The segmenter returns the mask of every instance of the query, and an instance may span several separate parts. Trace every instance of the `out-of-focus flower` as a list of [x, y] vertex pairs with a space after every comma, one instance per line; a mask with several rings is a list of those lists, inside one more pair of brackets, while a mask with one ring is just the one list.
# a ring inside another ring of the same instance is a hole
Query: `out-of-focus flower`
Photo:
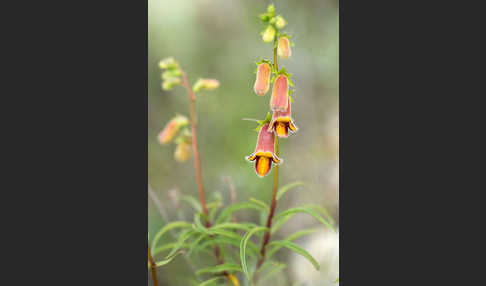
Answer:
[[191, 143], [182, 140], [178, 142], [174, 155], [174, 157], [177, 161], [182, 162], [184, 162], [191, 158], [192, 154], [192, 147]]
[[218, 88], [220, 84], [218, 80], [214, 79], [204, 79], [200, 78], [194, 85], [193, 88], [194, 92], [197, 92], [201, 90], [214, 90]]
[[177, 134], [180, 128], [188, 124], [188, 118], [182, 115], [177, 115], [169, 121], [164, 128], [159, 134], [158, 136], [158, 140], [160, 144], [165, 144], [171, 141]]
[[268, 42], [266, 43], [273, 41], [276, 32], [274, 27], [271, 25], [269, 25], [265, 30], [263, 33], [262, 37], [264, 42]]
[[278, 164], [282, 161], [274, 153], [274, 141], [275, 137], [273, 132], [269, 132], [268, 129], [269, 124], [265, 123], [261, 128], [258, 135], [257, 144], [254, 153], [247, 157], [246, 159], [250, 161], [255, 161], [255, 168], [256, 172], [259, 177], [263, 177], [268, 174], [271, 168], [272, 162]]
[[264, 96], [268, 91], [270, 86], [270, 79], [271, 69], [269, 64], [265, 62], [259, 65], [257, 69], [256, 82], [255, 80], [254, 89], [255, 93], [260, 96]]
[[280, 15], [278, 15], [275, 19], [275, 24], [278, 29], [281, 29], [285, 27], [287, 23], [284, 18]]
[[162, 84], [162, 89], [165, 90], [171, 90], [173, 87], [178, 85], [182, 85], [182, 81], [180, 78], [176, 77], [170, 77], [166, 79], [165, 79]]
[[289, 40], [287, 37], [281, 37], [278, 42], [278, 55], [282, 58], [286, 59], [290, 57], [291, 55], [290, 41]]
[[285, 112], [288, 108], [289, 96], [289, 81], [286, 75], [280, 73], [276, 79], [273, 86], [272, 95], [270, 101], [270, 106], [273, 112], [280, 111]]
[[292, 118], [291, 117], [291, 108], [290, 97], [289, 99], [288, 106], [287, 110], [283, 112], [277, 111], [273, 112], [272, 119], [269, 125], [268, 130], [270, 132], [274, 132], [276, 133], [278, 137], [288, 137], [289, 129], [293, 132], [293, 133], [297, 131], [297, 128], [294, 123]]
[[164, 59], [159, 62], [159, 67], [162, 69], [178, 69], [179, 67], [178, 63], [177, 63], [173, 57], [169, 57]]

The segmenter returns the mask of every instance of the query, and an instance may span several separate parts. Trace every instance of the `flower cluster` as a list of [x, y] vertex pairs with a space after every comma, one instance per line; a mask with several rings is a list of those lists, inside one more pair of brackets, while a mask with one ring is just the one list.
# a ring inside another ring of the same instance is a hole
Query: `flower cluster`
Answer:
[[[266, 119], [260, 121], [257, 143], [254, 153], [246, 158], [250, 161], [255, 161], [255, 169], [258, 176], [263, 177], [269, 173], [272, 163], [278, 164], [282, 161], [275, 152], [275, 136], [282, 138], [288, 137], [289, 132], [294, 133], [297, 129], [291, 116], [291, 104], [292, 100], [290, 96], [291, 91], [288, 86], [294, 86], [290, 78], [291, 74], [287, 73], [283, 66], [279, 71], [275, 59], [273, 64], [268, 60], [264, 60], [257, 62], [256, 78], [254, 86], [254, 92], [259, 96], [265, 96], [270, 88], [270, 84], [273, 83], [272, 93], [270, 100], [270, 108], [272, 112], [272, 116], [267, 115]], [[260, 15], [260, 19], [267, 25], [264, 31], [261, 32], [263, 41], [268, 43], [274, 41], [274, 50], [276, 49], [280, 58], [287, 59], [291, 57], [291, 47], [293, 44], [286, 33], [282, 33], [281, 29], [285, 27], [287, 22], [281, 15], [275, 16], [275, 6], [269, 5], [266, 13]]]
[[[159, 143], [163, 145], [173, 141], [177, 144], [174, 157], [177, 161], [182, 162], [186, 161], [192, 157], [192, 133], [188, 130], [189, 121], [187, 117], [182, 115], [175, 115], [166, 125], [163, 130], [159, 133], [158, 138]], [[162, 88], [165, 90], [170, 90], [176, 86], [185, 85], [189, 92], [194, 94], [203, 90], [214, 90], [219, 87], [219, 81], [215, 79], [199, 78], [191, 89], [187, 82], [185, 75], [178, 62], [173, 57], [169, 57], [159, 61], [159, 66], [163, 71], [162, 76]], [[174, 140], [173, 140], [176, 136], [178, 137]]]

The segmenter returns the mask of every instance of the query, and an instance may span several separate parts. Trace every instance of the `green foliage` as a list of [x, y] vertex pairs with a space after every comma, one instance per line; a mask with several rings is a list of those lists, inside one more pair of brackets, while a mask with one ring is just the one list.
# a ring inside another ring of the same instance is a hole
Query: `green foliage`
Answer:
[[232, 272], [236, 271], [240, 272], [242, 271], [241, 266], [236, 264], [230, 263], [223, 263], [225, 264], [220, 264], [215, 266], [207, 267], [199, 270], [195, 273], [198, 275], [209, 273], [215, 274], [225, 272], [223, 271]]
[[267, 285], [266, 281], [267, 281], [280, 271], [284, 270], [287, 266], [285, 263], [277, 263], [273, 262], [270, 268], [268, 271], [260, 271], [265, 274], [260, 276], [259, 283], [261, 285]]
[[173, 229], [178, 228], [187, 228], [191, 226], [191, 224], [187, 222], [183, 221], [174, 221], [176, 222], [172, 222], [163, 227], [154, 237], [151, 247], [153, 249], [155, 249], [157, 244], [163, 235], [167, 232]]
[[215, 223], [216, 224], [224, 222], [229, 218], [230, 218], [231, 214], [239, 210], [246, 209], [252, 209], [261, 211], [262, 210], [262, 206], [254, 203], [252, 202], [239, 202], [241, 203], [236, 203], [229, 206], [223, 210], [216, 220]]
[[245, 235], [241, 241], [240, 248], [240, 258], [243, 271], [249, 280], [251, 281], [251, 276], [249, 272], [246, 257], [246, 248], [248, 243], [251, 236], [257, 232], [264, 231], [268, 229], [265, 227], [256, 227], [251, 230], [245, 234]]
[[205, 281], [199, 284], [199, 286], [208, 286], [212, 284], [212, 283], [217, 281], [218, 280], [224, 279], [224, 277], [222, 276], [218, 276], [213, 278], [212, 278]]
[[180, 198], [180, 200], [189, 204], [195, 211], [199, 213], [202, 212], [202, 208], [200, 202], [193, 197], [191, 196], [186, 195], [182, 195]]
[[279, 189], [276, 196], [277, 200], [278, 200], [288, 191], [294, 188], [299, 186], [303, 186], [307, 184], [305, 183], [300, 181], [296, 181], [285, 185], [279, 188]]
[[336, 232], [335, 230], [330, 223], [325, 220], [314, 208], [307, 206], [303, 206], [305, 207], [297, 207], [286, 210], [278, 214], [274, 219], [275, 224], [272, 228], [272, 232], [276, 232], [284, 222], [285, 222], [292, 216], [298, 213], [306, 213], [312, 216], [322, 223], [322, 224], [330, 229], [334, 232]]
[[273, 241], [269, 243], [269, 246], [276, 245], [285, 247], [301, 255], [307, 259], [308, 261], [312, 263], [316, 270], [319, 270], [320, 267], [318, 262], [305, 250], [293, 243], [289, 241], [285, 240], [276, 240], [278, 241]]
[[[284, 240], [288, 241], [292, 241], [297, 239], [305, 235], [306, 235], [317, 232], [320, 229], [315, 228], [313, 229], [308, 229], [299, 231], [289, 236]], [[267, 253], [267, 258], [269, 258], [283, 246], [281, 245], [276, 245], [274, 246], [269, 248], [268, 252]]]
[[164, 265], [172, 261], [179, 253], [175, 253], [167, 257], [166, 258], [166, 259], [159, 261], [156, 262], [156, 266], [159, 267]]

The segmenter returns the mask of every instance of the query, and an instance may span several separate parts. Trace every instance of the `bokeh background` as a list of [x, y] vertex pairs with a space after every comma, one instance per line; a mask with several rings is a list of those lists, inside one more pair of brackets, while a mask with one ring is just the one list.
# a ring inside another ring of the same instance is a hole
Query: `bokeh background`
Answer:
[[[177, 112], [189, 117], [189, 102], [183, 86], [164, 92], [161, 87], [161, 73], [157, 62], [168, 56], [175, 57], [187, 73], [192, 85], [198, 77], [217, 78], [221, 84], [220, 89], [200, 93], [197, 104], [198, 124], [198, 141], [201, 155], [203, 180], [208, 201], [220, 194], [228, 204], [231, 200], [229, 177], [236, 191], [238, 202], [253, 197], [270, 203], [273, 171], [264, 180], [257, 177], [252, 165], [244, 158], [254, 151], [257, 135], [254, 130], [256, 123], [241, 118], [263, 119], [269, 109], [269, 94], [260, 98], [253, 93], [255, 62], [263, 58], [271, 59], [273, 55], [272, 45], [262, 42], [260, 32], [265, 28], [257, 16], [271, 3], [275, 4], [277, 14], [282, 14], [288, 23], [285, 31], [290, 34], [295, 45], [292, 50], [292, 57], [287, 60], [279, 59], [279, 67], [284, 66], [293, 76], [295, 89], [292, 113], [299, 132], [280, 141], [280, 157], [285, 160], [280, 169], [280, 186], [295, 181], [302, 181], [309, 184], [288, 192], [279, 202], [277, 211], [311, 203], [325, 207], [335, 220], [335, 226], [339, 229], [338, 206], [338, 144], [339, 140], [338, 101], [338, 0], [275, 1], [237, 0], [148, 0], [148, 181], [151, 194], [148, 205], [148, 231], [152, 236], [169, 220], [192, 219], [192, 208], [186, 204], [175, 205], [172, 199], [175, 194], [197, 195], [193, 159], [181, 164], [174, 160], [175, 145], [160, 146], [156, 136]], [[296, 215], [277, 233], [276, 238], [282, 238], [305, 227], [319, 227], [323, 230], [295, 241], [309, 252], [321, 263], [321, 270], [317, 271], [304, 259], [286, 250], [279, 251], [278, 258], [288, 264], [288, 269], [272, 280], [268, 285], [333, 285], [338, 275], [338, 235], [327, 230], [313, 218], [307, 215]], [[178, 257], [172, 263], [158, 269], [160, 284], [173, 286], [188, 285], [185, 278], [194, 274], [184, 258]], [[252, 212], [238, 212], [240, 220], [260, 221]]]

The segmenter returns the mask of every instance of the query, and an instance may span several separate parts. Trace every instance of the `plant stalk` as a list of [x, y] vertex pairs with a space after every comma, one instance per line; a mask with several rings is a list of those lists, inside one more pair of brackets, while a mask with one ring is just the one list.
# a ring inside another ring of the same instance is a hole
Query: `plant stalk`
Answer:
[[148, 247], [148, 255], [150, 263], [151, 272], [152, 274], [153, 284], [154, 286], [158, 286], [158, 282], [156, 272], [156, 265], [153, 258], [151, 254], [150, 247]]
[[[270, 240], [271, 232], [272, 220], [275, 212], [277, 201], [276, 197], [277, 193], [278, 185], [278, 169], [279, 169], [278, 165], [275, 165], [274, 172], [273, 184], [272, 197], [271, 205], [268, 217], [267, 216], [266, 226], [268, 229], [265, 233], [264, 237], [260, 251], [260, 257], [258, 261], [254, 276], [254, 282], [256, 283], [258, 276], [258, 271], [264, 262], [265, 256], [266, 247]], [[278, 33], [276, 33], [274, 40], [274, 67], [276, 72], [278, 71], [277, 58], [277, 51]], [[278, 158], [279, 155], [279, 151], [278, 136], [275, 136], [274, 146], [275, 148], [275, 153]]]

